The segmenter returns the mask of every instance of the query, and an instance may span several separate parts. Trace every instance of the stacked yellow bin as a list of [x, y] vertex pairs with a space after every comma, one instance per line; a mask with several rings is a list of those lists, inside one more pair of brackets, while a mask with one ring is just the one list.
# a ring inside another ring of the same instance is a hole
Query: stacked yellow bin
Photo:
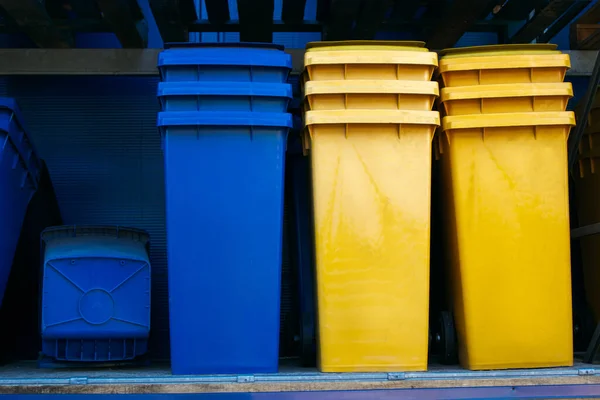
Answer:
[[445, 224], [451, 274], [452, 297], [459, 342], [459, 356], [462, 366], [471, 369], [492, 369], [567, 366], [573, 364], [571, 300], [570, 250], [567, 163], [567, 138], [575, 121], [573, 113], [564, 111], [572, 93], [571, 84], [562, 82], [570, 63], [568, 55], [562, 54], [552, 45], [513, 45], [445, 50], [441, 55], [439, 70], [444, 87], [440, 92], [444, 115], [440, 137], [444, 182]]
[[437, 63], [437, 54], [426, 50], [423, 43], [405, 42], [323, 42], [309, 44], [305, 57], [305, 147], [310, 149], [314, 200], [319, 348], [319, 368], [325, 372], [347, 372], [427, 370], [428, 332], [431, 143], [440, 115], [431, 109], [439, 91], [437, 82], [430, 82]]
[[[575, 185], [577, 193], [579, 226], [600, 223], [600, 93], [596, 93], [596, 97], [587, 121], [587, 126], [579, 146], [579, 157], [578, 168], [575, 174]], [[594, 235], [581, 238], [580, 242], [586, 297], [597, 321], [600, 321], [600, 235]], [[577, 111], [581, 113], [582, 109]]]

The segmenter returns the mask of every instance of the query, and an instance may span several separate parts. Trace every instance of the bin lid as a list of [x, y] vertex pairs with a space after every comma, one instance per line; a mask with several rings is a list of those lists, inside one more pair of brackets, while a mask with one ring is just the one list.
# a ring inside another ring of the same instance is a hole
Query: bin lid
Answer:
[[425, 46], [425, 42], [419, 41], [404, 41], [382, 40], [378, 41], [358, 40], [350, 40], [348, 41], [329, 41], [309, 42], [306, 46], [306, 51], [333, 51], [356, 50], [380, 50], [403, 51], [412, 51], [425, 52], [430, 51]]
[[571, 82], [565, 82], [561, 83], [503, 84], [448, 87], [441, 89], [441, 102], [456, 100], [491, 98], [524, 97], [531, 96], [558, 96], [573, 97], [573, 91]]
[[181, 49], [204, 48], [235, 48], [258, 49], [268, 49], [282, 51], [284, 50], [284, 46], [279, 44], [255, 42], [202, 42], [198, 43], [194, 42], [171, 42], [164, 45], [165, 50], [170, 49]]
[[305, 83], [304, 88], [305, 96], [317, 94], [379, 94], [419, 94], [437, 96], [439, 95], [439, 87], [438, 82], [432, 81], [406, 81], [398, 80], [394, 81], [378, 80], [333, 80], [331, 81], [309, 81]]
[[530, 112], [516, 113], [494, 114], [486, 114], [455, 116], [447, 116], [443, 118], [442, 127], [443, 131], [458, 129], [496, 128], [503, 127], [532, 126], [575, 126], [575, 117], [573, 112], [566, 111], [564, 112]]
[[557, 45], [553, 44], [506, 44], [502, 45], [491, 45], [451, 48], [444, 49], [439, 52], [440, 57], [447, 58], [470, 57], [508, 55], [523, 55], [546, 54], [560, 54], [561, 52], [557, 49]]
[[269, 127], [292, 128], [293, 124], [293, 120], [291, 114], [283, 113], [242, 112], [200, 112], [179, 111], [175, 112], [158, 112], [157, 127], [164, 128], [174, 126], [258, 126]]
[[141, 229], [129, 227], [104, 225], [64, 225], [62, 226], [55, 226], [47, 228], [41, 233], [41, 239], [45, 242], [55, 239], [78, 237], [88, 237], [93, 236], [104, 237], [127, 238], [145, 243], [149, 242], [150, 237], [147, 231]]
[[183, 46], [165, 50], [159, 54], [157, 64], [159, 68], [182, 65], [213, 65], [217, 66], [221, 65], [226, 66], [258, 66], [291, 69], [292, 65], [291, 55], [277, 49], [273, 49], [272, 46], [237, 46], [236, 50], [232, 52], [231, 46], [222, 46], [201, 46], [185, 47]]
[[245, 96], [255, 96], [276, 97], [293, 98], [292, 88], [290, 84], [282, 83], [266, 83], [244, 82], [160, 82], [158, 86], [157, 97], [167, 96], [200, 95], [213, 95], [232, 96], [236, 95]]
[[325, 124], [398, 124], [427, 125], [439, 126], [440, 122], [439, 112], [435, 111], [382, 110], [361, 110], [354, 109], [350, 110], [337, 110], [307, 111], [305, 114], [305, 126]]

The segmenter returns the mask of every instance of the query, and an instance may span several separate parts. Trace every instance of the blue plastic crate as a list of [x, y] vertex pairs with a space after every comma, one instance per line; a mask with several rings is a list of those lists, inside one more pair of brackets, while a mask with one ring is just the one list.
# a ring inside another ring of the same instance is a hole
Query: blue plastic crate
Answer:
[[286, 112], [288, 104], [292, 96], [292, 85], [280, 83], [226, 82], [160, 82], [158, 88], [158, 97], [162, 111], [223, 111], [246, 112]]
[[291, 56], [283, 51], [283, 46], [263, 43], [186, 43], [168, 45], [166, 50], [160, 53], [158, 59], [158, 67], [162, 81], [174, 82], [207, 81], [285, 83], [292, 66]]
[[46, 356], [59, 361], [100, 362], [130, 360], [147, 352], [147, 344], [150, 328], [150, 292], [151, 276], [149, 256], [149, 235], [144, 231], [132, 228], [91, 226], [63, 226], [46, 229], [42, 234], [43, 251], [42, 312], [41, 319], [42, 353]]
[[0, 98], [0, 305], [6, 287], [27, 207], [38, 186], [40, 169], [41, 164], [35, 153], [34, 149], [27, 136], [19, 109], [13, 99], [5, 98]]
[[287, 133], [292, 124], [291, 115], [281, 113], [209, 113], [161, 112], [158, 117], [158, 125], [164, 137], [170, 306], [171, 362], [173, 374], [257, 373], [277, 371], [278, 357], [283, 210], [284, 168]]

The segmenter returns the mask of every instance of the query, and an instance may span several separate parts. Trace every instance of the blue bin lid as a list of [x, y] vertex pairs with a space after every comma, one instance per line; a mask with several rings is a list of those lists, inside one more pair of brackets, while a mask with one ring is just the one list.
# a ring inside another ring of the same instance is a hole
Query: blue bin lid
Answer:
[[255, 96], [293, 98], [292, 88], [290, 84], [276, 83], [229, 82], [161, 82], [158, 86], [158, 97], [177, 95], [216, 95], [231, 96], [236, 95]]
[[292, 69], [292, 61], [291, 56], [283, 51], [281, 46], [265, 45], [252, 45], [236, 44], [235, 50], [232, 50], [232, 44], [222, 45], [208, 44], [200, 44], [194, 43], [193, 46], [185, 46], [177, 44], [172, 44], [172, 49], [167, 49], [161, 52], [158, 57], [158, 68], [181, 65], [214, 65], [259, 66]]
[[182, 112], [159, 112], [157, 120], [157, 127], [162, 128], [177, 126], [251, 126], [276, 127], [290, 129], [293, 125], [292, 115], [285, 113], [270, 113], [248, 112], [190, 112], [186, 111]]

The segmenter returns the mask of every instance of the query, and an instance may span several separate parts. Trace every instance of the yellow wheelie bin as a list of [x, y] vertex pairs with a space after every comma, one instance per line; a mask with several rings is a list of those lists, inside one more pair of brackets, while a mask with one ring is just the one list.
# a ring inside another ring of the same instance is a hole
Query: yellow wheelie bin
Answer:
[[522, 112], [451, 116], [443, 117], [441, 138], [447, 247], [449, 251], [452, 299], [459, 344], [459, 356], [462, 367], [472, 369], [494, 369], [568, 366], [573, 364], [570, 258], [570, 243], [567, 162], [567, 138], [575, 120], [572, 112]]
[[534, 83], [557, 83], [563, 81], [567, 70], [570, 66], [570, 59], [568, 55], [556, 50], [557, 45], [545, 44], [516, 44], [514, 45], [497, 45], [448, 49], [440, 52], [439, 71], [445, 87], [503, 84]]
[[427, 370], [428, 335], [430, 220], [431, 141], [440, 116], [434, 111], [344, 109], [307, 111], [305, 115], [306, 140], [310, 142], [314, 204], [319, 351], [318, 360], [320, 369], [325, 372], [350, 372]]
[[307, 44], [305, 56], [305, 72], [302, 80], [320, 81], [327, 80], [387, 80], [430, 81], [434, 71], [438, 64], [438, 58], [437, 54], [426, 49], [423, 42], [395, 41], [342, 41], [340, 42], [314, 42]]

